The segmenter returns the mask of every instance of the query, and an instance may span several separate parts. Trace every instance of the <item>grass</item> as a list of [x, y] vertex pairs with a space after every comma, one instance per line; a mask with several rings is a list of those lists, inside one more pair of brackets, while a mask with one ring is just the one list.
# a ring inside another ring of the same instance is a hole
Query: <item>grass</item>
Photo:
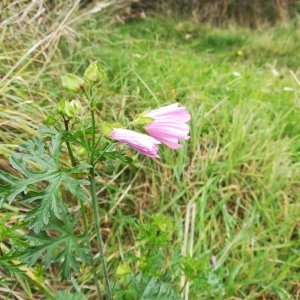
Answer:
[[[300, 293], [299, 258], [300, 207], [299, 196], [299, 152], [300, 148], [299, 89], [290, 71], [299, 78], [298, 64], [300, 40], [293, 24], [271, 28], [255, 32], [239, 28], [216, 29], [205, 27], [180, 20], [158, 17], [122, 24], [106, 25], [101, 14], [74, 25], [75, 35], [62, 34], [54, 46], [51, 61], [46, 64], [41, 52], [37, 58], [28, 57], [27, 66], [25, 60], [2, 85], [0, 112], [1, 143], [0, 148], [0, 166], [10, 169], [5, 159], [20, 142], [37, 132], [38, 124], [53, 112], [63, 93], [59, 85], [59, 75], [67, 72], [82, 73], [90, 61], [100, 60], [108, 78], [99, 89], [98, 115], [105, 120], [131, 120], [135, 114], [152, 107], [178, 102], [187, 107], [191, 114], [191, 139], [177, 152], [162, 148], [159, 161], [135, 156], [132, 166], [125, 168], [122, 163], [115, 163], [112, 169], [104, 168], [98, 172], [100, 208], [105, 216], [102, 226], [106, 236], [106, 249], [109, 254], [109, 265], [112, 275], [122, 257], [138, 250], [136, 242], [138, 234], [133, 222], [148, 223], [152, 214], [160, 213], [170, 217], [175, 227], [169, 262], [174, 271], [172, 278], [174, 285], [179, 284], [179, 258], [184, 234], [185, 211], [190, 200], [196, 205], [196, 215], [191, 278], [190, 299], [298, 299]], [[0, 45], [2, 53], [0, 72], [6, 75], [34, 41], [27, 38], [17, 51], [3, 39]], [[16, 279], [7, 288], [10, 292], [9, 300], [17, 292], [24, 298], [35, 299], [45, 291], [37, 284], [32, 287], [27, 283], [33, 280]], [[67, 289], [76, 289], [77, 284], [93, 299], [92, 272], [84, 265], [79, 276], [74, 277]], [[49, 280], [52, 291], [61, 289], [61, 283], [55, 279], [55, 268], [49, 273], [42, 272], [41, 278]], [[8, 275], [0, 268], [2, 276]], [[15, 216], [11, 207], [10, 216]], [[239, 57], [236, 51], [243, 51]], [[24, 212], [21, 207], [17, 214]]]

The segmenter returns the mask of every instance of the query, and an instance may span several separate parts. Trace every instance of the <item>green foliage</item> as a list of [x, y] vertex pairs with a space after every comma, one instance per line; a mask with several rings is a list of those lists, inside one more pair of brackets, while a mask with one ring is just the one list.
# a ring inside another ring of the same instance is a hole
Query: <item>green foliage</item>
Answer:
[[[83, 74], [90, 59], [101, 59], [109, 79], [97, 90], [97, 112], [109, 122], [132, 119], [136, 113], [153, 107], [178, 101], [187, 106], [192, 114], [191, 140], [177, 152], [164, 150], [160, 161], [139, 160], [133, 158], [131, 168], [124, 168], [124, 162], [100, 161], [109, 166], [110, 173], [100, 172], [101, 178], [96, 180], [106, 187], [99, 191], [103, 210], [117, 203], [114, 213], [108, 213], [102, 225], [107, 235], [105, 241], [105, 251], [126, 257], [134, 274], [140, 274], [139, 266], [146, 267], [143, 276], [176, 286], [181, 270], [191, 282], [189, 299], [220, 299], [238, 298], [293, 299], [297, 294], [299, 279], [299, 152], [300, 148], [299, 89], [289, 70], [293, 70], [298, 79], [300, 41], [296, 23], [257, 31], [250, 31], [235, 27], [219, 29], [201, 26], [193, 22], [158, 17], [111, 26], [110, 22], [104, 24], [103, 17], [95, 15], [89, 21], [69, 25], [79, 34], [75, 38], [70, 35], [62, 38], [59, 43], [51, 43], [45, 52], [44, 44], [37, 62], [35, 52], [29, 51], [40, 36], [34, 37], [29, 31], [16, 29], [27, 40], [11, 40], [11, 30], [3, 31], [4, 43], [0, 45], [3, 53], [1, 71], [3, 75], [14, 70], [9, 77], [1, 82], [0, 117], [1, 122], [0, 155], [4, 158], [11, 154], [14, 145], [34, 134], [36, 129], [49, 113], [54, 113], [62, 93], [57, 87], [58, 75], [68, 72]], [[144, 210], [150, 215], [158, 212], [172, 217], [175, 229], [167, 253], [165, 246], [160, 246], [156, 271], [151, 269], [146, 250], [154, 248], [151, 244], [159, 230], [146, 220], [145, 228], [140, 230], [125, 220], [133, 215], [142, 220]], [[181, 258], [179, 253], [182, 245], [185, 206], [192, 198], [197, 207], [193, 258]], [[85, 287], [86, 298], [94, 299], [91, 267], [83, 267], [77, 283]], [[61, 288], [61, 282], [55, 267], [44, 275], [55, 290]], [[82, 147], [84, 138], [79, 131], [72, 136], [66, 134], [61, 138]], [[15, 290], [15, 282], [20, 283], [19, 277], [8, 276], [0, 269], [2, 278], [6, 277], [9, 289]], [[120, 292], [136, 295], [136, 289], [120, 283]], [[112, 273], [118, 263], [114, 255], [110, 261], [110, 269]], [[18, 292], [28, 299], [24, 287], [18, 284]], [[36, 297], [45, 292], [29, 286]], [[32, 53], [32, 57], [20, 61], [23, 53]], [[209, 263], [212, 256], [216, 257], [216, 269]], [[11, 205], [23, 207], [22, 202], [14, 201]], [[48, 59], [48, 53], [55, 53], [55, 60]], [[1, 169], [10, 172], [0, 159]], [[165, 273], [164, 261], [172, 271]], [[34, 202], [26, 204], [26, 208], [36, 207]], [[236, 51], [242, 51], [243, 55], [237, 58]], [[50, 64], [41, 65], [45, 57]], [[59, 25], [59, 20], [48, 18]], [[137, 237], [144, 237], [136, 244]], [[145, 251], [143, 256], [136, 249]], [[72, 284], [63, 283], [70, 289]], [[128, 294], [127, 299], [135, 299]]]
[[[23, 259], [32, 267], [38, 260], [42, 260], [45, 268], [49, 268], [51, 264], [57, 262], [60, 266], [60, 273], [63, 279], [67, 279], [71, 277], [71, 271], [79, 272], [79, 265], [83, 262], [90, 263], [91, 259], [89, 256], [89, 237], [85, 234], [75, 234], [74, 231], [79, 218], [75, 218], [71, 221], [67, 219], [62, 222], [58, 220], [52, 220], [48, 225], [44, 226], [42, 231], [37, 234], [32, 234], [28, 236], [28, 240], [31, 242], [32, 246], [27, 248], [22, 255]], [[52, 236], [48, 234], [52, 232]]]
[[156, 276], [160, 276], [167, 271], [164, 267], [168, 254], [171, 244], [172, 237], [174, 232], [174, 229], [172, 221], [169, 217], [159, 214], [157, 214], [151, 217], [151, 222], [139, 225], [138, 230], [137, 241], [141, 242], [140, 251], [140, 256], [136, 258], [139, 264], [139, 268], [142, 272]]
[[121, 300], [128, 300], [132, 299], [141, 300], [180, 300], [181, 298], [179, 294], [174, 290], [170, 284], [162, 281], [154, 277], [150, 277], [142, 273], [135, 276], [132, 274], [129, 275], [126, 281], [123, 282], [123, 285], [116, 287], [115, 293], [116, 299]]
[[26, 240], [25, 235], [21, 233], [25, 226], [20, 222], [10, 224], [10, 214], [6, 214], [0, 218], [0, 246], [1, 244], [0, 253], [0, 286], [6, 286], [10, 284], [11, 280], [14, 276], [18, 276], [21, 278], [25, 278], [24, 272], [22, 269], [23, 263], [19, 260], [22, 253], [22, 249], [26, 249], [29, 245], [28, 241]]
[[125, 164], [129, 164], [132, 162], [132, 158], [130, 156], [126, 155], [126, 150], [121, 150], [117, 149], [116, 144], [115, 142], [109, 139], [110, 140], [103, 141], [102, 144], [95, 152], [96, 161], [99, 161], [106, 165], [109, 171], [114, 171], [114, 167], [115, 165], [114, 160], [118, 160]]
[[[0, 171], [0, 178], [3, 183], [0, 187], [1, 202], [7, 201], [10, 203], [14, 200], [19, 200], [25, 203], [35, 203], [34, 208], [28, 212], [22, 227], [18, 224], [9, 227], [1, 226], [1, 241], [14, 241], [10, 246], [10, 251], [1, 256], [1, 265], [7, 269], [16, 272], [20, 272], [20, 264], [13, 261], [21, 260], [32, 266], [38, 261], [42, 261], [47, 269], [53, 262], [58, 262], [60, 266], [60, 273], [64, 279], [70, 278], [72, 270], [78, 271], [81, 262], [88, 262], [88, 239], [86, 235], [75, 234], [73, 229], [77, 227], [78, 218], [70, 216], [67, 210], [67, 203], [63, 202], [61, 191], [63, 187], [75, 196], [87, 201], [88, 197], [80, 185], [90, 183], [86, 180], [73, 178], [79, 171], [89, 168], [89, 165], [78, 165], [72, 168], [63, 169], [60, 161], [61, 149], [61, 134], [55, 134], [49, 144], [39, 138], [35, 138], [19, 147], [20, 152], [10, 156], [9, 160], [13, 168], [21, 173], [22, 178]], [[20, 236], [19, 229], [28, 226], [28, 222], [30, 227], [34, 229], [35, 234], [24, 235]], [[7, 222], [6, 218], [0, 222]], [[73, 217], [72, 221], [68, 220]]]
[[10, 245], [14, 247], [26, 247], [28, 243], [24, 240], [24, 236], [20, 231], [24, 229], [25, 229], [25, 224], [21, 222], [17, 222], [10, 225], [8, 225], [9, 223], [10, 215], [8, 214], [6, 215], [1, 217], [0, 222], [0, 243], [7, 243]]
[[[21, 198], [22, 202], [29, 203], [38, 202], [36, 206], [27, 214], [26, 218], [35, 232], [39, 232], [43, 227], [49, 223], [49, 219], [54, 215], [56, 218], [63, 219], [66, 213], [66, 207], [61, 198], [61, 189], [62, 183], [66, 184], [66, 189], [76, 196], [83, 200], [87, 200], [87, 196], [80, 186], [82, 184], [89, 184], [88, 180], [80, 179], [75, 179], [71, 176], [82, 170], [90, 167], [87, 165], [79, 165], [75, 167], [63, 170], [60, 163], [61, 143], [61, 138], [60, 134], [56, 134], [52, 139], [51, 143], [47, 147], [44, 141], [39, 138], [35, 138], [19, 147], [20, 152], [10, 156], [9, 160], [12, 166], [24, 176], [22, 179], [4, 172], [0, 170], [0, 179], [4, 184], [0, 185], [0, 189], [1, 203], [7, 200], [10, 204], [13, 200]], [[39, 187], [44, 186], [46, 181], [48, 184], [43, 190]]]
[[180, 258], [180, 264], [182, 272], [188, 281], [192, 282], [195, 289], [200, 289], [205, 285], [206, 289], [205, 293], [206, 297], [213, 297], [211, 298], [217, 297], [221, 298], [224, 297], [225, 293], [223, 282], [226, 278], [226, 274], [222, 274], [222, 272], [218, 271], [214, 265], [209, 262], [209, 258], [207, 255], [203, 255], [200, 257], [195, 257], [195, 258], [188, 256]]
[[[23, 275], [24, 273], [19, 267], [23, 265], [21, 262], [17, 263], [14, 263], [14, 261], [16, 262], [20, 257], [22, 253], [19, 251], [12, 251], [14, 250], [11, 251], [1, 255], [0, 258], [0, 267], [4, 269], [10, 273], [12, 275], [16, 273]], [[6, 285], [7, 280], [0, 280], [0, 285]]]
[[171, 218], [160, 214], [157, 214], [151, 217], [151, 223], [147, 223], [139, 225], [139, 232], [137, 240], [143, 242], [145, 249], [148, 249], [148, 246], [152, 245], [156, 249], [163, 247], [167, 247], [171, 241], [174, 228]]
[[[131, 262], [132, 268], [127, 264], [120, 264], [117, 270], [117, 282], [115, 290], [116, 299], [164, 299], [181, 299], [176, 289], [170, 280], [176, 277], [171, 275], [172, 271], [170, 267], [166, 262], [170, 255], [169, 251], [171, 244], [172, 237], [174, 233], [174, 225], [171, 218], [160, 214], [156, 214], [149, 219], [147, 223], [141, 224], [135, 224], [137, 231], [137, 241], [139, 245], [139, 256], [128, 255], [127, 261]], [[130, 270], [135, 268], [134, 265], [138, 265], [138, 272], [135, 274]]]
[[65, 291], [59, 291], [53, 295], [53, 297], [47, 299], [50, 300], [54, 299], [57, 300], [86, 300], [86, 297], [80, 293], [72, 293]]

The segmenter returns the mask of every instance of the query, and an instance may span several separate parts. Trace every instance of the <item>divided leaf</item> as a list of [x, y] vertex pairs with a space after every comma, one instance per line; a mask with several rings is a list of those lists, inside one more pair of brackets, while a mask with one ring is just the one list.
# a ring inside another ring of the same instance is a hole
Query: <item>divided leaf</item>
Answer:
[[90, 167], [86, 164], [80, 165], [66, 170], [62, 170], [60, 165], [61, 141], [61, 134], [55, 134], [52, 138], [51, 142], [48, 146], [41, 138], [36, 137], [19, 147], [20, 152], [16, 153], [9, 158], [12, 167], [21, 173], [22, 177], [20, 178], [0, 170], [0, 207], [5, 200], [10, 203], [17, 198], [28, 203], [36, 202], [36, 206], [28, 213], [27, 218], [35, 232], [39, 232], [43, 226], [48, 224], [50, 218], [53, 214], [57, 219], [62, 219], [66, 212], [66, 208], [61, 198], [61, 189], [63, 182], [68, 191], [75, 196], [83, 200], [89, 199], [80, 185], [88, 185], [89, 181], [82, 179], [74, 179], [72, 175]]
[[[68, 220], [68, 215], [63, 222], [56, 220], [51, 220], [50, 225], [45, 226], [41, 232], [37, 234], [32, 234], [27, 237], [34, 244], [23, 253], [23, 259], [31, 266], [35, 264], [37, 260], [41, 259], [47, 269], [53, 263], [57, 262], [60, 266], [60, 273], [63, 279], [70, 278], [72, 270], [78, 272], [81, 262], [89, 262], [90, 258], [89, 251], [89, 240], [87, 235], [83, 234], [75, 234], [74, 232], [78, 219], [73, 217], [72, 221]], [[52, 236], [49, 235], [50, 232]]]
[[143, 273], [139, 273], [135, 276], [132, 272], [127, 278], [129, 280], [125, 283], [126, 289], [124, 289], [124, 285], [118, 286], [115, 290], [116, 299], [127, 299], [150, 300], [180, 300], [182, 299], [178, 292], [168, 283], [160, 280], [157, 278], [152, 276], [148, 276]]
[[68, 291], [59, 291], [53, 295], [55, 297], [50, 297], [46, 299], [50, 300], [54, 299], [53, 298], [57, 300], [86, 300], [86, 297], [82, 294], [78, 292], [72, 293], [71, 293]]
[[179, 294], [175, 291], [169, 283], [166, 283], [159, 280], [153, 277], [149, 278], [145, 277], [143, 277], [141, 273], [139, 277], [138, 276], [139, 292], [138, 299], [141, 300], [170, 300], [170, 299], [174, 300], [178, 300], [182, 299]]

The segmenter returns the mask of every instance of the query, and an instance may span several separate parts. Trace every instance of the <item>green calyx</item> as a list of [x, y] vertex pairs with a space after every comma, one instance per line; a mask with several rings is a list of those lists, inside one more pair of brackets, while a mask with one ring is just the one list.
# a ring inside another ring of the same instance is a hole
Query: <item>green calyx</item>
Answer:
[[101, 68], [98, 62], [99, 61], [94, 61], [94, 62], [89, 65], [89, 66], [85, 71], [83, 78], [86, 81], [90, 84], [93, 85], [102, 81], [105, 76], [105, 74], [103, 70]]
[[103, 136], [110, 138], [111, 138], [110, 133], [111, 135], [112, 130], [116, 128], [123, 128], [123, 126], [122, 126], [118, 123], [104, 123], [102, 127], [102, 132]]
[[61, 79], [63, 87], [67, 89], [69, 91], [76, 93], [83, 91], [85, 83], [85, 81], [81, 78], [73, 74], [66, 74], [61, 76]]
[[63, 100], [59, 103], [57, 108], [57, 112], [66, 119], [80, 119], [83, 117], [84, 111], [84, 110], [81, 103], [78, 99], [76, 99], [69, 101], [67, 100]]
[[138, 126], [139, 126], [143, 127], [148, 125], [152, 123], [153, 122], [153, 118], [149, 117], [145, 117], [144, 114], [142, 114], [138, 115], [135, 119], [134, 118], [133, 125]]

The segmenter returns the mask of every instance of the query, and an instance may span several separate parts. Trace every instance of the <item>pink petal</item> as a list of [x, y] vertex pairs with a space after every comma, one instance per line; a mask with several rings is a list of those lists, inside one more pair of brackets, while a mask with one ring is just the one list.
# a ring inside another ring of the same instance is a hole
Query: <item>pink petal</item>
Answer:
[[151, 130], [152, 131], [160, 132], [171, 135], [176, 136], [180, 139], [183, 138], [184, 140], [185, 136], [187, 136], [189, 131], [189, 127], [187, 124], [183, 123], [172, 123], [157, 121], [153, 121], [153, 122], [145, 127], [146, 130], [149, 131]]
[[190, 114], [186, 111], [185, 107], [180, 107], [178, 103], [174, 103], [157, 109], [144, 114], [144, 116], [152, 119], [152, 122], [144, 127], [148, 134], [152, 137], [171, 148], [174, 149], [180, 148], [181, 146], [179, 142], [181, 140], [185, 140], [189, 139], [189, 126], [186, 124], [184, 124], [190, 120]]
[[190, 115], [185, 109], [185, 107], [178, 107], [178, 103], [176, 103], [154, 110], [153, 110], [145, 114], [146, 117], [149, 117], [155, 119], [159, 119], [174, 120], [180, 122], [186, 122], [190, 120]]
[[154, 116], [163, 114], [167, 113], [172, 112], [178, 108], [178, 103], [173, 103], [175, 104], [172, 104], [156, 109], [149, 112], [148, 114], [150, 114]]
[[164, 137], [160, 138], [160, 141], [167, 146], [172, 149], [177, 149], [181, 147], [183, 146], [180, 143], [179, 145], [178, 139], [173, 139], [169, 137], [167, 138], [162, 138]]
[[111, 131], [110, 136], [114, 139], [122, 143], [127, 145], [132, 148], [147, 156], [152, 157], [159, 157], [158, 153], [157, 155], [158, 150], [158, 146], [157, 145], [161, 143], [152, 137], [150, 136], [149, 136], [129, 130], [121, 128], [116, 128]]

